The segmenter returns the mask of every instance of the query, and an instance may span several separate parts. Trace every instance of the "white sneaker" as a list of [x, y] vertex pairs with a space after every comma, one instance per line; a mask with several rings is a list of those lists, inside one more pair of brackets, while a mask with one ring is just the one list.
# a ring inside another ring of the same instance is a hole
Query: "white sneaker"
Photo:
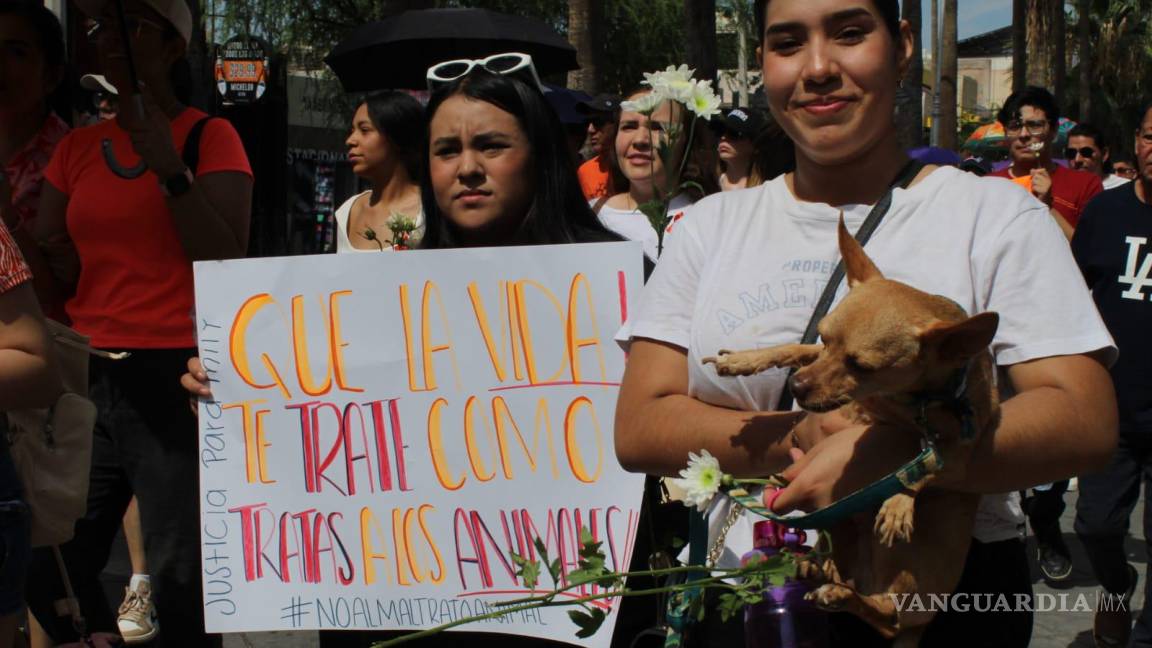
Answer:
[[118, 612], [118, 627], [126, 645], [133, 645], [147, 643], [156, 637], [159, 632], [159, 625], [155, 606], [152, 599], [150, 583], [146, 582], [141, 582], [136, 589], [126, 588], [125, 598]]

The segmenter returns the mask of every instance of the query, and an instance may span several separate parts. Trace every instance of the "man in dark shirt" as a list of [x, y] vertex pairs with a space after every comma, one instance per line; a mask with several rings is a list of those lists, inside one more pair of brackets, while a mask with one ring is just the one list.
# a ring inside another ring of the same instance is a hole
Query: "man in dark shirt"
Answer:
[[1042, 88], [1029, 86], [1009, 96], [996, 118], [1004, 127], [1013, 164], [990, 175], [1008, 178], [1024, 186], [1038, 199], [1047, 205], [1063, 231], [1070, 238], [1084, 207], [1090, 199], [1103, 190], [1101, 180], [1093, 174], [1065, 168], [1052, 161], [1052, 146], [1058, 132], [1059, 114], [1057, 103], [1051, 93]]
[[[1148, 107], [1136, 136], [1137, 177], [1134, 181], [1100, 194], [1088, 204], [1072, 241], [1073, 253], [1092, 291], [1097, 306], [1121, 353], [1111, 370], [1119, 408], [1119, 444], [1109, 468], [1098, 474], [1081, 476], [1075, 529], [1084, 546], [1098, 582], [1111, 595], [1126, 594], [1123, 607], [1115, 606], [1110, 610], [1098, 609], [1094, 625], [1098, 645], [1152, 647], [1152, 605], [1146, 604], [1133, 632], [1128, 604], [1139, 574], [1127, 563], [1124, 542], [1131, 514], [1139, 498], [1142, 480], [1145, 486], [1144, 536], [1147, 547], [1152, 534], [1152, 459], [1152, 254], [1152, 106]], [[1152, 586], [1145, 580], [1145, 601], [1152, 600]]]

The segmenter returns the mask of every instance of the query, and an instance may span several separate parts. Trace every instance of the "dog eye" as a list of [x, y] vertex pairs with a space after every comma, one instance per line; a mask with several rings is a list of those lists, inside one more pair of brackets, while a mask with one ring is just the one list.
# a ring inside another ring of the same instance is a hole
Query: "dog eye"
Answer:
[[848, 355], [845, 359], [845, 364], [850, 371], [864, 373], [872, 371], [873, 369], [869, 367], [863, 366], [857, 356], [853, 355]]

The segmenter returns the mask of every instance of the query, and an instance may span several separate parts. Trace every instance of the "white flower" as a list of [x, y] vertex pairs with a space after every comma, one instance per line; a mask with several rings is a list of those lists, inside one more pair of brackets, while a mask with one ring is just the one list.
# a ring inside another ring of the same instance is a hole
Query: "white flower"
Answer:
[[642, 84], [654, 87], [659, 83], [684, 82], [690, 81], [694, 74], [695, 70], [682, 63], [679, 67], [670, 65], [663, 71], [652, 73], [644, 73], [645, 80]]
[[621, 109], [624, 111], [640, 113], [646, 115], [650, 115], [667, 99], [660, 90], [654, 89], [652, 91], [639, 96], [635, 100], [625, 101], [621, 103]]
[[693, 78], [694, 70], [689, 68], [685, 65], [677, 66], [668, 66], [664, 71], [644, 74], [645, 79], [642, 83], [651, 87], [656, 91], [668, 98], [681, 103], [686, 104], [690, 101], [693, 90]]
[[709, 81], [701, 80], [693, 84], [691, 95], [687, 103], [687, 108], [698, 117], [707, 120], [719, 114], [720, 112], [719, 108], [721, 101], [720, 97], [716, 96]]
[[681, 478], [672, 478], [672, 483], [685, 492], [684, 499], [686, 505], [696, 506], [699, 512], [705, 512], [710, 503], [719, 490], [723, 476], [717, 459], [706, 450], [702, 449], [700, 455], [690, 452], [688, 467], [680, 471]]

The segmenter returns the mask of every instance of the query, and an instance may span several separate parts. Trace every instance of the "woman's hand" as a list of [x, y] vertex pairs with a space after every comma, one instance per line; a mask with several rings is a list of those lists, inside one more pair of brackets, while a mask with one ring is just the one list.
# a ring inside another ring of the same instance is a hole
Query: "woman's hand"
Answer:
[[[173, 139], [170, 120], [157, 104], [148, 89], [140, 88], [140, 103], [130, 99], [121, 102], [119, 123], [126, 131], [134, 149], [153, 173], [160, 179], [167, 179], [182, 173], [186, 166], [177, 150]], [[139, 115], [139, 108], [142, 104], [145, 113]]]
[[197, 401], [201, 398], [211, 398], [212, 396], [209, 385], [208, 377], [198, 356], [192, 356], [187, 362], [187, 372], [180, 377], [180, 385], [189, 393], [193, 411], [197, 412]]
[[[920, 451], [918, 437], [889, 428], [860, 425], [849, 425], [822, 439], [807, 452], [796, 448], [791, 451], [793, 463], [781, 474], [789, 483], [772, 503], [775, 513], [786, 513], [793, 510], [812, 511], [822, 508], [884, 477], [915, 457]], [[827, 420], [828, 427], [840, 425], [847, 420], [837, 414]], [[830, 415], [825, 415], [808, 419], [822, 419]], [[817, 420], [810, 426], [820, 427]]]
[[824, 414], [805, 413], [793, 429], [793, 446], [805, 452], [809, 451], [826, 438], [851, 426], [853, 422], [843, 415], [841, 410], [838, 409]]

